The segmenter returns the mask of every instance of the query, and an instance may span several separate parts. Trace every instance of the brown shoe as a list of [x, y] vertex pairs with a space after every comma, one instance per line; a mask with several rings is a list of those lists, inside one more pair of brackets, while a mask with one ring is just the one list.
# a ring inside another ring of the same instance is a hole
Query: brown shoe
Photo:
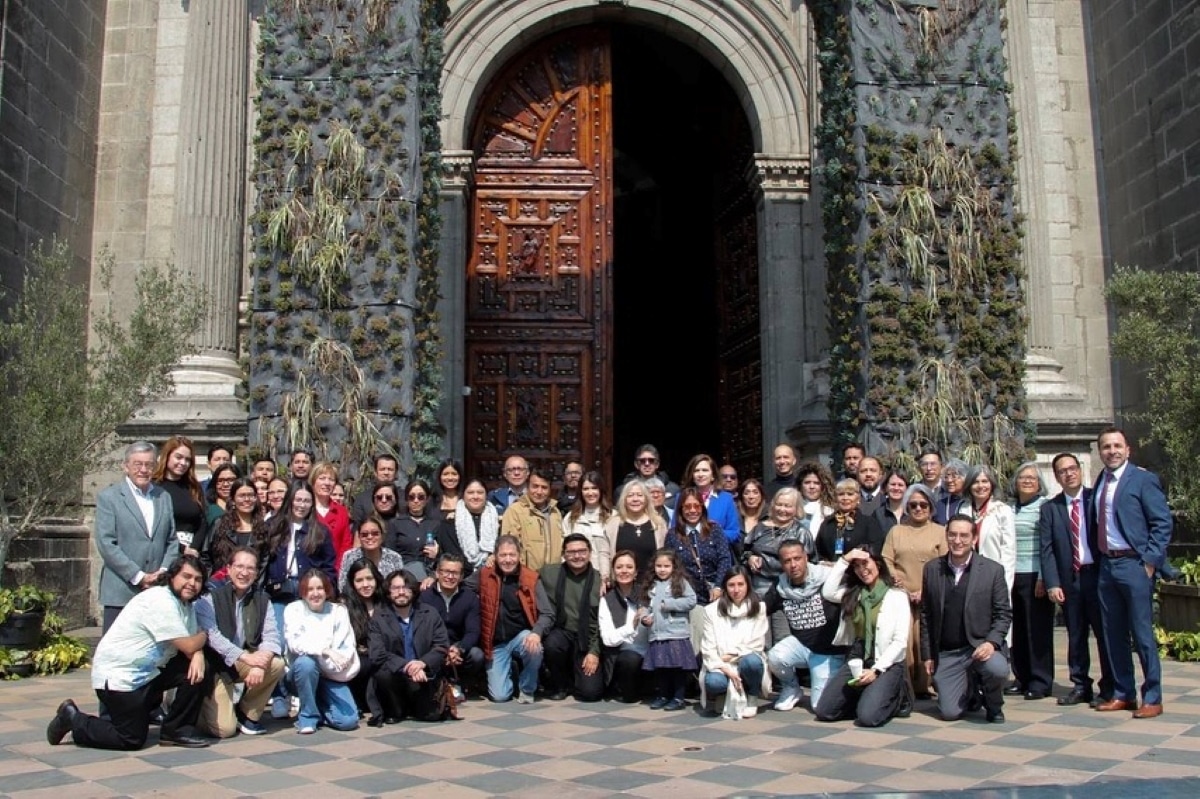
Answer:
[[1138, 719], [1154, 718], [1160, 716], [1163, 712], [1163, 706], [1160, 704], [1145, 704], [1133, 713], [1133, 718]]
[[1094, 709], [1098, 711], [1106, 712], [1132, 710], [1136, 710], [1136, 704], [1129, 701], [1114, 698], [1099, 704]]

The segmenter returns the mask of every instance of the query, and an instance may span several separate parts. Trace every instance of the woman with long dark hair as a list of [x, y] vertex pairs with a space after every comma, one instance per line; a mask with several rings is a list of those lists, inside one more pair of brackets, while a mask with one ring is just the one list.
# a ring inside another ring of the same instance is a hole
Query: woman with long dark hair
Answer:
[[445, 519], [439, 527], [438, 542], [443, 552], [462, 556], [465, 562], [465, 575], [472, 579], [466, 584], [471, 587], [478, 586], [477, 572], [484, 566], [492, 563], [499, 531], [499, 515], [494, 505], [487, 501], [487, 488], [480, 479], [470, 479], [463, 484], [462, 498], [458, 500], [453, 517]]
[[440, 462], [434, 474], [433, 483], [433, 507], [439, 511], [444, 520], [452, 520], [457, 510], [458, 503], [461, 498], [465, 473], [462, 464], [455, 459], [447, 458]]
[[348, 684], [361, 669], [355, 638], [346, 608], [332, 601], [333, 586], [324, 570], [312, 568], [303, 572], [297, 583], [297, 599], [289, 604], [285, 612], [284, 639], [287, 645], [290, 666], [288, 679], [300, 700], [295, 727], [298, 734], [314, 734], [321, 724], [344, 732], [358, 727], [358, 715], [353, 696]]
[[385, 545], [400, 554], [405, 564], [405, 570], [417, 577], [418, 581], [424, 581], [432, 572], [432, 565], [441, 551], [437, 540], [438, 530], [441, 523], [440, 515], [432, 514], [429, 507], [431, 494], [429, 483], [421, 479], [413, 479], [404, 489], [405, 507], [387, 525]]
[[386, 548], [383, 544], [386, 526], [380, 518], [372, 513], [360, 522], [357, 534], [358, 545], [345, 552], [339, 572], [337, 586], [340, 593], [350, 592], [351, 584], [350, 571], [352, 564], [364, 558], [373, 564], [382, 576], [404, 568], [404, 562], [401, 555], [393, 550]]
[[241, 472], [236, 465], [229, 463], [219, 466], [213, 471], [204, 494], [207, 503], [206, 520], [209, 528], [210, 534], [219, 518], [230, 509], [231, 486], [235, 480], [242, 477]]
[[907, 715], [911, 707], [904, 667], [910, 624], [910, 611], [907, 593], [893, 586], [886, 564], [880, 555], [863, 548], [856, 548], [839, 557], [825, 580], [821, 594], [826, 601], [842, 604], [842, 622], [836, 642], [852, 646], [847, 660], [831, 678], [815, 708], [816, 718], [824, 722], [853, 717], [857, 726], [880, 727], [896, 715]]
[[[720, 491], [715, 482], [718, 469], [716, 462], [711, 456], [702, 453], [693, 457], [686, 466], [682, 488], [693, 488], [705, 508], [706, 518], [721, 530], [730, 546], [739, 546], [742, 538], [741, 524], [732, 493]], [[676, 501], [675, 509], [678, 513], [682, 491]]]
[[233, 555], [239, 548], [248, 547], [258, 549], [259, 563], [263, 562], [263, 553], [257, 545], [255, 532], [262, 519], [257, 490], [249, 478], [236, 478], [228, 489], [230, 509], [218, 518], [211, 536], [208, 556], [212, 569], [211, 581], [215, 583], [225, 579], [227, 568]]
[[720, 582], [733, 563], [729, 544], [719, 525], [709, 520], [699, 488], [682, 488], [678, 497], [673, 523], [666, 537], [664, 547], [675, 551], [686, 578], [693, 588], [699, 605], [705, 605], [721, 596]]
[[612, 586], [605, 592], [598, 611], [598, 623], [603, 646], [601, 656], [603, 673], [610, 692], [623, 703], [637, 703], [640, 697], [640, 671], [649, 643], [649, 628], [640, 623], [639, 611], [644, 613], [645, 605], [638, 584], [638, 569], [636, 556], [631, 551], [621, 550], [613, 557], [610, 572], [612, 576]]
[[[702, 664], [700, 674], [702, 705], [706, 712], [714, 712], [716, 698], [727, 694], [731, 686], [748, 699], [752, 696], [766, 697], [769, 693], [770, 682], [766, 667], [766, 650], [768, 623], [765, 608], [751, 586], [751, 573], [743, 566], [737, 565], [727, 572], [721, 582], [722, 596], [705, 608], [700, 650]], [[740, 715], [745, 718], [754, 715], [758, 709], [749, 703]]]
[[603, 479], [598, 471], [588, 471], [581, 477], [579, 495], [574, 505], [563, 520], [563, 537], [576, 532], [587, 537], [591, 547], [591, 564], [606, 582], [610, 580], [611, 557], [610, 543], [605, 531], [607, 522], [614, 512], [606, 495]]
[[387, 607], [382, 575], [374, 562], [362, 557], [350, 560], [348, 556], [344, 564], [348, 586], [341, 595], [341, 602], [346, 607], [354, 633], [361, 669], [349, 684], [360, 714], [369, 712], [371, 716], [367, 726], [378, 727], [385, 723], [385, 716], [382, 704], [375, 689], [374, 678], [376, 668], [370, 661], [368, 654], [368, 625], [376, 610]]

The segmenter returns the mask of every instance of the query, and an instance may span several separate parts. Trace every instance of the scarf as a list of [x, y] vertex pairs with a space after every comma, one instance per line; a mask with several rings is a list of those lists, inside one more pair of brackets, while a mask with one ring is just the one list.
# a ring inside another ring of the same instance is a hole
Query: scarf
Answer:
[[855, 511], [849, 511], [847, 512], [837, 511], [835, 513], [836, 524], [839, 531], [843, 531], [854, 526], [855, 518]]
[[791, 583], [789, 577], [785, 574], [780, 575], [775, 587], [778, 594], [782, 599], [800, 603], [809, 601], [813, 596], [819, 594], [822, 588], [827, 571], [810, 564], [806, 576], [804, 584], [800, 586], [796, 586]]
[[889, 588], [883, 580], [876, 580], [875, 585], [868, 590], [865, 586], [860, 587], [852, 617], [856, 638], [864, 640], [864, 659], [874, 659], [874, 641], [878, 616], [881, 604]]
[[972, 505], [975, 522], [975, 532], [980, 544], [982, 543], [982, 523], [989, 510], [991, 499], [990, 497], [982, 506], [977, 509]]
[[[713, 627], [716, 651], [723, 657], [732, 654], [739, 658], [753, 651], [744, 645], [744, 636], [736, 635], [735, 631], [739, 626], [741, 621], [749, 619], [750, 602], [746, 601], [737, 606], [730, 601], [726, 617], [722, 618], [719, 612], [715, 614], [715, 623]], [[754, 693], [749, 688], [746, 693]]]
[[491, 502], [485, 502], [484, 508], [480, 516], [479, 527], [477, 532], [473, 516], [466, 507], [464, 501], [460, 499], [456, 505], [454, 521], [457, 539], [468, 564], [475, 568], [481, 567], [486, 561], [488, 556], [494, 552], [496, 539], [499, 531], [499, 516]]

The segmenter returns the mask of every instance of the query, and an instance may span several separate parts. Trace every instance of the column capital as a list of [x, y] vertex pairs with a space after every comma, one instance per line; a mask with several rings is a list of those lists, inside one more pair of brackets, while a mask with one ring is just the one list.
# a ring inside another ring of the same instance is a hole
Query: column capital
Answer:
[[755, 153], [747, 171], [747, 178], [750, 183], [762, 196], [775, 201], [803, 201], [809, 197], [811, 186], [811, 157], [807, 155], [796, 155]]
[[473, 150], [444, 150], [441, 157], [442, 167], [442, 193], [452, 193], [464, 191], [472, 182], [475, 157]]

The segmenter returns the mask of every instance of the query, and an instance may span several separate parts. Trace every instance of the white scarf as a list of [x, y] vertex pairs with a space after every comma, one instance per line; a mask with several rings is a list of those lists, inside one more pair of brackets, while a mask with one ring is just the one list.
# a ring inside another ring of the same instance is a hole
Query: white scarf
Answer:
[[477, 536], [472, 515], [465, 505], [464, 501], [460, 499], [456, 504], [455, 517], [455, 526], [457, 538], [467, 563], [476, 568], [482, 566], [486, 561], [488, 556], [494, 553], [496, 539], [499, 531], [499, 517], [495, 508], [490, 502], [486, 502], [480, 518], [480, 528]]

